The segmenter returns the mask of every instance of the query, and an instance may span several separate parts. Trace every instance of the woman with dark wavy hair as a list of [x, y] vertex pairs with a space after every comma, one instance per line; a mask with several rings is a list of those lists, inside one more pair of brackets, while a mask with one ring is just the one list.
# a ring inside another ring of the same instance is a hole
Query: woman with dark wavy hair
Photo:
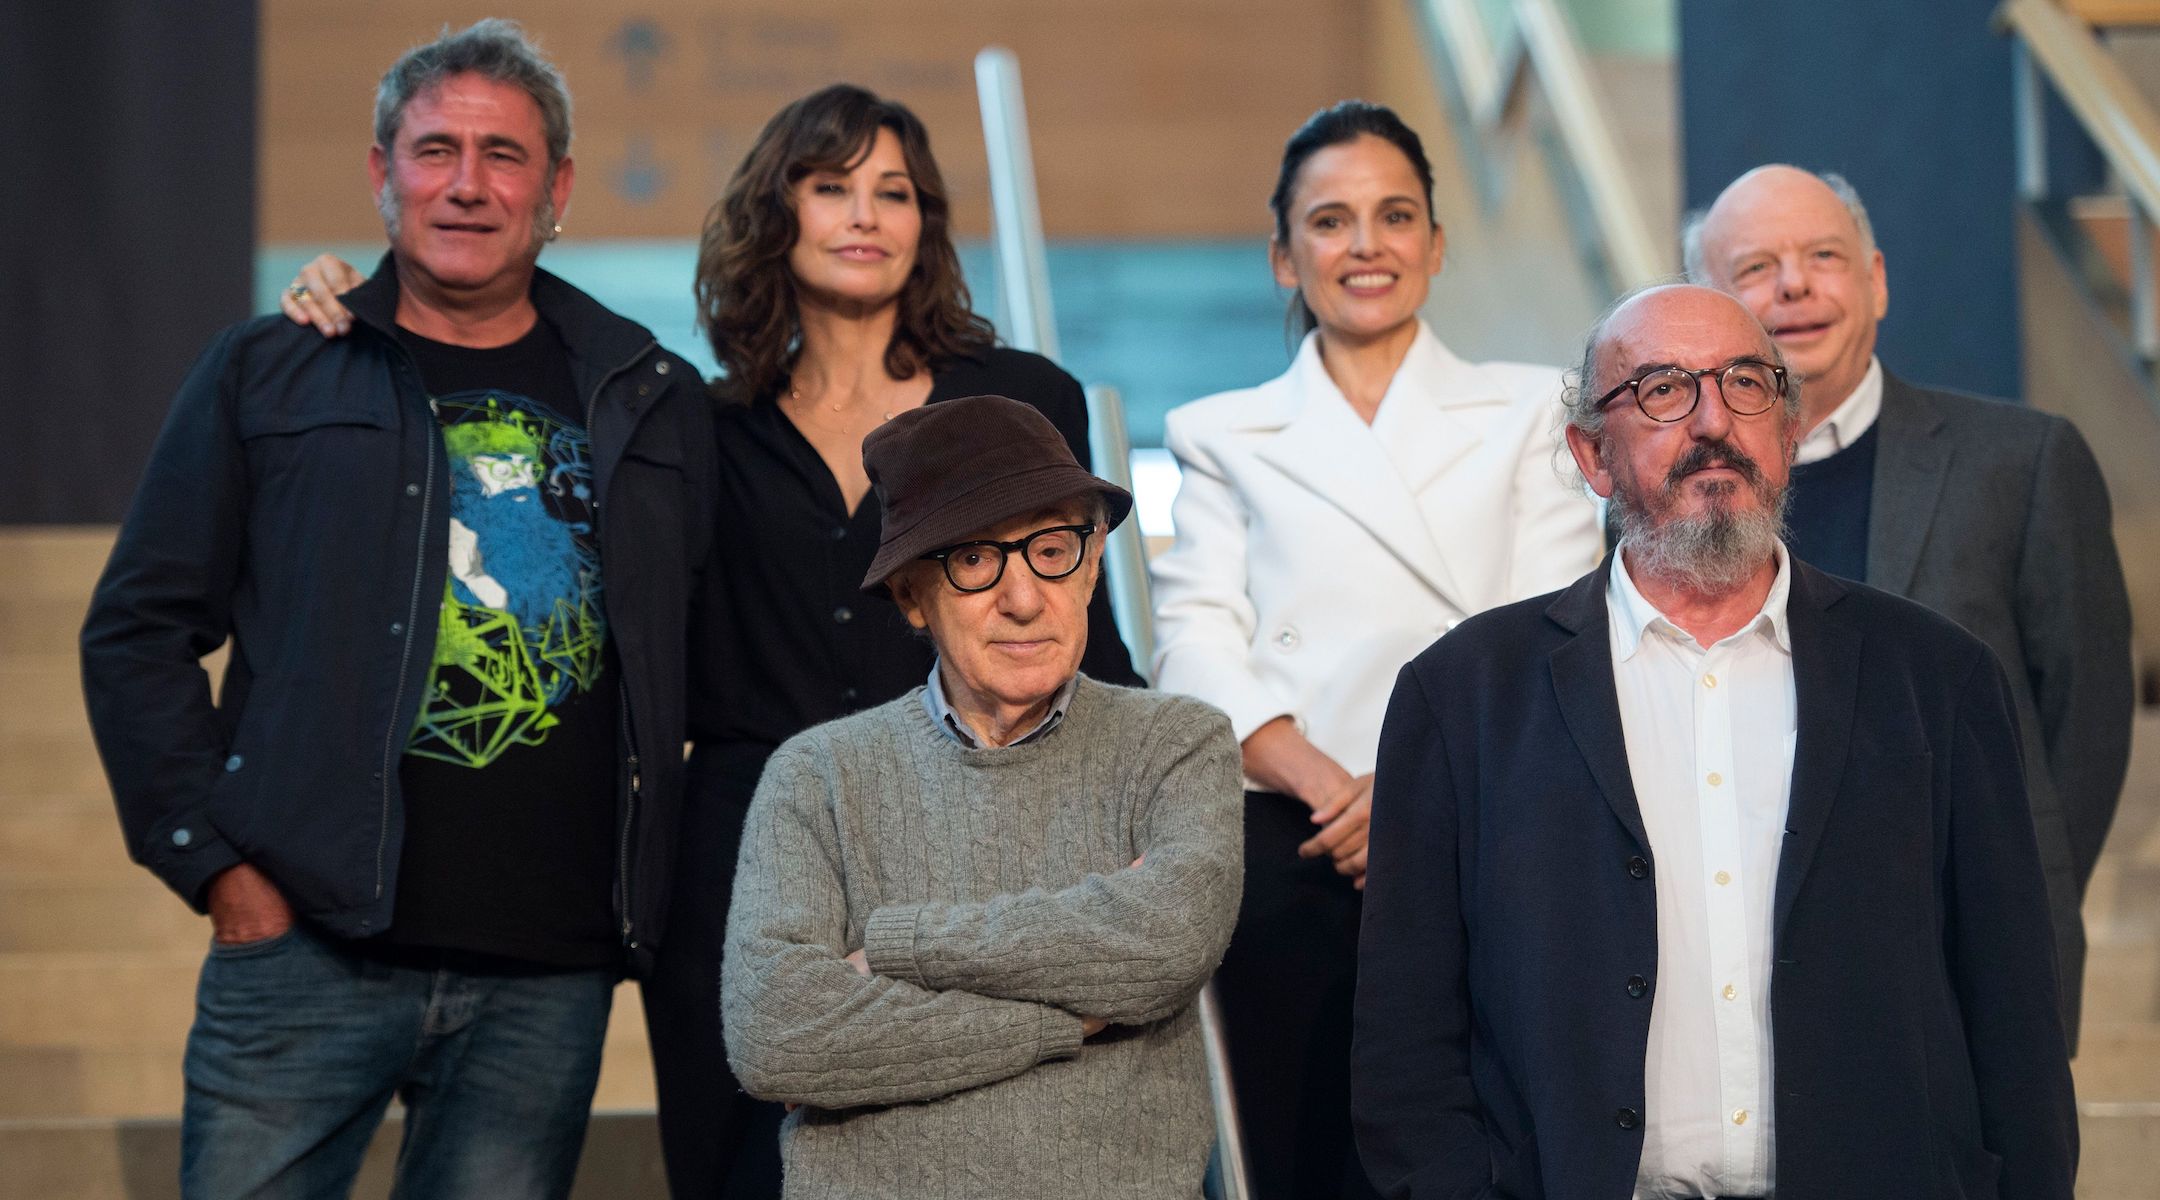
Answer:
[[[834, 85], [793, 102], [771, 117], [706, 218], [695, 281], [701, 321], [725, 374], [713, 384], [721, 475], [715, 555], [698, 588], [692, 638], [689, 778], [669, 920], [643, 993], [670, 1191], [679, 1198], [778, 1196], [780, 1106], [748, 1099], [729, 1070], [719, 1028], [719, 962], [742, 822], [767, 757], [787, 738], [814, 725], [887, 702], [924, 683], [934, 655], [889, 599], [860, 590], [880, 538], [881, 511], [861, 462], [862, 438], [898, 412], [963, 396], [995, 393], [1030, 403], [1053, 421], [1083, 468], [1091, 468], [1084, 394], [1074, 378], [1043, 357], [997, 346], [992, 325], [973, 313], [951, 237], [945, 186], [920, 120], [904, 106], [851, 85]], [[344, 313], [329, 299], [361, 278], [346, 265], [325, 256], [302, 271], [308, 305], [287, 298], [286, 313], [336, 336]], [[1099, 681], [1139, 684], [1101, 588], [1092, 602], [1083, 671]]]

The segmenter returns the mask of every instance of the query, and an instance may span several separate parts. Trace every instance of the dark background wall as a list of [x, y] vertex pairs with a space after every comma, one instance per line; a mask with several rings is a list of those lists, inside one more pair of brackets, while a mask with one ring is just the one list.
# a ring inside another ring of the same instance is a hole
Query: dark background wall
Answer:
[[1988, 28], [1993, 0], [1680, 0], [1679, 68], [1685, 203], [1689, 211], [1709, 203], [1730, 180], [1751, 166], [1777, 161], [1845, 174], [1866, 201], [1888, 268], [1892, 304], [1877, 349], [1886, 366], [1909, 379], [2000, 396], [2017, 396], [2020, 381], [2014, 250], [2015, 158], [2012, 137], [2009, 44]]
[[0, 498], [0, 523], [109, 523], [121, 517], [174, 389], [214, 331], [249, 314], [254, 244], [256, 0], [71, 0], [0, 4], [0, 264]]

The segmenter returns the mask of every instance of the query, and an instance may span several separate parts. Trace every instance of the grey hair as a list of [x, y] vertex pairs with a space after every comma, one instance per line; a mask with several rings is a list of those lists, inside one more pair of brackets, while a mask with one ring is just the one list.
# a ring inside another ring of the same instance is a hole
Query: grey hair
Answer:
[[[1809, 172], [1832, 191], [1854, 222], [1859, 235], [1861, 259], [1871, 259], [1878, 248], [1871, 222], [1865, 206], [1856, 190], [1845, 177], [1835, 172], [1814, 172]], [[1709, 275], [1703, 247], [1702, 230], [1710, 211], [1708, 206], [1690, 211], [1683, 220], [1681, 238], [1685, 276], [1689, 282], [1705, 286], [1715, 286]]]
[[[1607, 327], [1618, 311], [1643, 294], [1661, 288], [1695, 281], [1667, 278], [1638, 286], [1621, 295], [1605, 308], [1588, 331], [1579, 366], [1564, 380], [1560, 398], [1565, 423], [1601, 443], [1607, 412], [1597, 407], [1597, 399], [1602, 393], [1597, 386], [1598, 357], [1606, 336]], [[1783, 405], [1788, 422], [1800, 417], [1801, 379], [1790, 371], [1783, 354], [1774, 340], [1765, 337], [1773, 364], [1786, 371], [1787, 386]]]
[[415, 47], [396, 61], [384, 74], [377, 90], [374, 114], [374, 139], [386, 151], [393, 147], [407, 106], [417, 97], [453, 77], [469, 73], [522, 89], [536, 103], [542, 118], [548, 156], [548, 179], [552, 182], [556, 168], [568, 155], [572, 132], [570, 96], [559, 71], [526, 36], [518, 22], [502, 18], [485, 18], [454, 34], [447, 25], [434, 41]]

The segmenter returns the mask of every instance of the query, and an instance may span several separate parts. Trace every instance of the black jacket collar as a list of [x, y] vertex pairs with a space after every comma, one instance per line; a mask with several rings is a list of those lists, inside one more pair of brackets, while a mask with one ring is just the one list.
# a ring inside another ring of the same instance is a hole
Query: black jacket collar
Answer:
[[[535, 268], [530, 294], [537, 309], [562, 338], [576, 367], [583, 371], [607, 372], [635, 359], [656, 341], [650, 331], [605, 307], [585, 293], [544, 269]], [[361, 321], [386, 337], [395, 337], [395, 315], [400, 294], [394, 252], [385, 252], [372, 276], [343, 296], [341, 301]]]

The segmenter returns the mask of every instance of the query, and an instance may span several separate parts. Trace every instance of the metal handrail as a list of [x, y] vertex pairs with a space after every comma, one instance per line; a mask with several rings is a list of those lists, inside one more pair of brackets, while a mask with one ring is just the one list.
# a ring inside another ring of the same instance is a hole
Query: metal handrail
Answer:
[[975, 59], [978, 99], [981, 110], [993, 212], [993, 235], [1004, 320], [999, 325], [1009, 346], [1057, 358], [1058, 345], [1028, 126], [1017, 56], [1007, 48], [992, 46], [980, 51]]
[[[1144, 676], [1151, 674], [1155, 646], [1151, 592], [1146, 567], [1146, 554], [1136, 514], [1105, 538], [1105, 562], [1113, 612], [1138, 671]], [[1096, 474], [1131, 493], [1133, 489], [1129, 438], [1119, 391], [1107, 385], [1091, 385], [1086, 389], [1091, 456]]]
[[[994, 46], [979, 52], [975, 62], [991, 186], [994, 236], [1004, 319], [1001, 327], [1009, 345], [1055, 358], [1057, 344], [1046, 257], [1018, 61], [1010, 50]], [[1210, 982], [1196, 1000], [1217, 1133], [1208, 1179], [1210, 1200], [1249, 1200], [1247, 1162], [1234, 1098], [1219, 1005]], [[1113, 610], [1142, 668], [1153, 663], [1153, 618], [1138, 519], [1129, 519], [1106, 539], [1105, 560]], [[1097, 475], [1131, 491], [1130, 446], [1120, 397], [1113, 387], [1088, 387], [1091, 456]]]
[[1553, 0], [1509, 0], [1511, 22], [1497, 44], [1487, 34], [1473, 0], [1416, 0], [1437, 68], [1455, 82], [1466, 153], [1473, 158], [1483, 200], [1491, 210], [1501, 203], [1500, 170], [1486, 144], [1504, 133], [1517, 106], [1509, 103], [1526, 71], [1544, 93], [1566, 157], [1558, 164], [1578, 181], [1588, 205], [1588, 214], [1573, 213], [1610, 291], [1672, 276], [1677, 266], [1673, 238], [1654, 231], [1628, 173], [1570, 20]]
[[2030, 202], [2048, 198], [2043, 76], [2100, 151], [2130, 202], [2132, 333], [2137, 348], [2148, 361], [2160, 358], [2160, 292], [2151, 253], [2151, 225], [2160, 218], [2160, 116], [2104, 47], [2092, 29], [2050, 0], [2009, 0], [1996, 11], [1995, 25], [2013, 35], [2013, 94], [2021, 194]]

